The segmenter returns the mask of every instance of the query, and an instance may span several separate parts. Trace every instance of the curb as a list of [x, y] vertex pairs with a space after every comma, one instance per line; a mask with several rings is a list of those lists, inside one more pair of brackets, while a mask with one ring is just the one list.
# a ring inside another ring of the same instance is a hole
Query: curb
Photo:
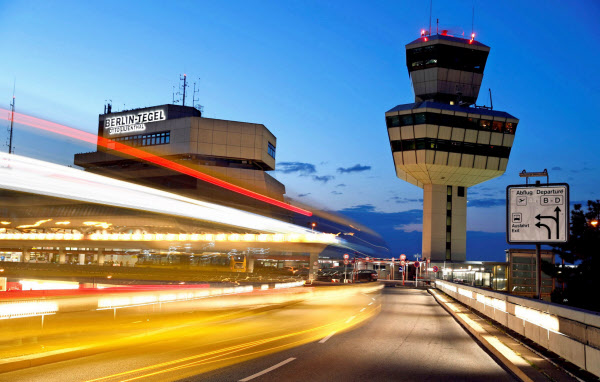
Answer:
[[31, 355], [11, 358], [0, 361], [0, 373], [15, 371], [37, 366], [84, 357], [100, 353], [107, 351], [108, 350], [101, 346], [97, 347], [76, 348], [72, 350], [50, 352], [40, 355]]
[[427, 290], [445, 310], [464, 328], [488, 351], [504, 366], [508, 369], [520, 380], [526, 382], [534, 382], [531, 378], [526, 375], [520, 368], [511, 361], [483, 336], [481, 332], [467, 323], [460, 315], [448, 306], [446, 302], [441, 299], [439, 293], [431, 289]]

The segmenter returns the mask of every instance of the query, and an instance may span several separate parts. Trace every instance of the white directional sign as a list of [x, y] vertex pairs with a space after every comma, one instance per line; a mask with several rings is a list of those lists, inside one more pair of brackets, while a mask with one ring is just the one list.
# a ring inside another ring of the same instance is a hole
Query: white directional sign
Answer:
[[568, 241], [569, 233], [569, 188], [567, 184], [551, 184], [547, 185], [520, 185], [507, 187], [507, 243], [563, 243]]

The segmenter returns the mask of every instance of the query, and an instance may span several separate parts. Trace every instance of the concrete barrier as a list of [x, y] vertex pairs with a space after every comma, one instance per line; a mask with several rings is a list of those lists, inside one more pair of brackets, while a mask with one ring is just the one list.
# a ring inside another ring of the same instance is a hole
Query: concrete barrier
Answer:
[[600, 377], [600, 314], [593, 312], [575, 308], [571, 308], [548, 302], [519, 297], [474, 287], [436, 280], [435, 287], [493, 320], [526, 337], [583, 369], [595, 375]]

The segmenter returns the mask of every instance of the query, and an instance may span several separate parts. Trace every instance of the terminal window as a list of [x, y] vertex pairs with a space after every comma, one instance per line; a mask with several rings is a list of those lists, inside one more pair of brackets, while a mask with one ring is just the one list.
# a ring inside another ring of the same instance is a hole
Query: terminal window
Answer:
[[276, 150], [274, 145], [269, 142], [268, 143], [268, 154], [275, 159]]
[[170, 130], [165, 132], [159, 132], [147, 134], [142, 134], [129, 136], [117, 137], [112, 140], [120, 142], [133, 147], [153, 146], [155, 145], [170, 144]]

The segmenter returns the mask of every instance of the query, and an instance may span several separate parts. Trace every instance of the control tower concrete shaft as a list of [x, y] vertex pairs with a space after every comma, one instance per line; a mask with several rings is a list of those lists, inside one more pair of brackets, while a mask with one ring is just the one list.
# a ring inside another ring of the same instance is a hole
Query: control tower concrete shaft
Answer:
[[439, 34], [434, 36], [424, 36], [406, 45], [406, 62], [415, 95], [415, 103], [397, 105], [386, 113], [386, 121], [397, 177], [423, 189], [423, 257], [433, 261], [466, 261], [466, 230], [467, 188], [503, 174], [506, 169], [518, 122], [515, 117], [505, 112], [475, 106], [490, 48], [476, 41]]

